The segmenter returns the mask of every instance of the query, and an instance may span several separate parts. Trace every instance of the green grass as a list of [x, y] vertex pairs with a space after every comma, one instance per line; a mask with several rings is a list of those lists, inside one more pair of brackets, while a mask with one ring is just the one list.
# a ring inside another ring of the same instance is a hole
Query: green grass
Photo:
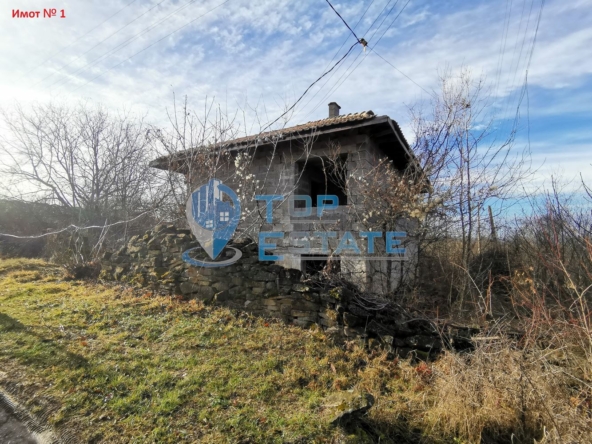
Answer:
[[[25, 260], [1, 260], [0, 265], [0, 368], [5, 373], [0, 382], [6, 389], [22, 382], [20, 395], [32, 411], [47, 410], [49, 423], [55, 427], [72, 432], [83, 442], [358, 442], [371, 439], [362, 430], [348, 432], [330, 426], [323, 417], [322, 399], [330, 393], [358, 386], [371, 392], [378, 400], [372, 420], [376, 430], [394, 430], [389, 415], [410, 384], [399, 376], [401, 368], [381, 353], [368, 354], [353, 343], [345, 348], [332, 345], [322, 331], [301, 329], [215, 307], [145, 294], [141, 296], [123, 287], [64, 280], [60, 268], [39, 261]], [[381, 394], [389, 397], [381, 402]]]

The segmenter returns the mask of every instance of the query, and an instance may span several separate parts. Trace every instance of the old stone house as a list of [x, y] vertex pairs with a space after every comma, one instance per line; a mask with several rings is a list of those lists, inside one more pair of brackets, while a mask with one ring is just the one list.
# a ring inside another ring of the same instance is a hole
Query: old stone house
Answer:
[[[225, 152], [227, 161], [218, 162], [213, 170], [199, 169], [207, 161], [198, 154], [208, 151], [202, 147], [158, 159], [152, 162], [153, 167], [185, 174], [192, 191], [214, 177], [221, 180], [239, 194], [245, 216], [237, 228], [236, 237], [247, 236], [257, 240], [257, 231], [285, 232], [285, 238], [277, 242], [282, 259], [279, 263], [285, 267], [312, 273], [330, 264], [331, 270], [337, 270], [352, 280], [368, 288], [383, 291], [406, 276], [415, 256], [413, 239], [407, 238], [403, 240], [406, 251], [404, 260], [393, 261], [384, 258], [384, 238], [376, 240], [378, 260], [366, 254], [354, 254], [349, 250], [335, 254], [341, 235], [327, 239], [331, 254], [321, 247], [321, 239], [310, 234], [329, 231], [339, 233], [365, 230], [358, 218], [352, 217], [352, 208], [359, 210], [361, 205], [368, 206], [368, 202], [363, 202], [355, 187], [346, 188], [348, 175], [364, 176], [382, 159], [388, 158], [394, 168], [400, 172], [419, 167], [409, 145], [396, 121], [386, 115], [378, 116], [371, 111], [346, 114], [340, 114], [340, 106], [332, 101], [327, 118], [290, 127], [227, 141], [209, 152]], [[287, 199], [273, 202], [273, 219], [270, 224], [265, 218], [265, 204], [244, 193], [247, 186], [244, 182], [246, 176], [259, 195], [283, 195]], [[336, 195], [339, 199], [339, 207], [319, 217], [316, 208], [318, 195]], [[309, 196], [313, 211], [305, 218], [304, 201], [296, 196]], [[246, 159], [248, 164], [240, 166], [237, 159]], [[405, 231], [405, 221], [401, 221], [401, 231]], [[303, 241], [310, 248], [304, 250]], [[296, 209], [304, 212], [296, 215]]]

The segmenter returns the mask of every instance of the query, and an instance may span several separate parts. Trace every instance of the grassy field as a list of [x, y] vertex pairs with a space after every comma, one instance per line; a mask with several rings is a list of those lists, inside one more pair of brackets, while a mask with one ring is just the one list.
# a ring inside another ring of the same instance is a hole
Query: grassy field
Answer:
[[[331, 427], [323, 416], [322, 398], [331, 393], [355, 387], [364, 388], [378, 397], [376, 411], [382, 410], [381, 392], [403, 392], [416, 382], [401, 377], [401, 367], [381, 353], [370, 355], [352, 343], [347, 350], [330, 344], [322, 331], [300, 329], [218, 308], [145, 294], [139, 295], [123, 288], [76, 281], [65, 282], [61, 269], [39, 261], [25, 260], [3, 260], [0, 265], [0, 380], [3, 387], [17, 393], [33, 412], [47, 415], [49, 422], [58, 429], [73, 432], [83, 442], [357, 442], [375, 439], [377, 431], [368, 434], [358, 427], [348, 431]], [[380, 414], [369, 418], [367, 428], [392, 430], [393, 423], [372, 425], [383, 420]], [[15, 390], [15, 383], [23, 384]]]
[[[526, 353], [505, 342], [488, 343], [468, 356], [448, 352], [431, 365], [398, 360], [379, 350], [366, 350], [354, 341], [338, 347], [318, 329], [306, 330], [216, 307], [135, 292], [126, 288], [81, 281], [65, 281], [63, 271], [58, 267], [34, 260], [1, 260], [0, 265], [0, 388], [20, 400], [31, 412], [80, 442], [101, 443], [167, 442], [242, 443], [288, 442], [295, 443], [323, 442], [438, 443], [535, 443], [592, 442], [590, 377], [586, 358], [577, 359], [577, 376], [566, 376], [568, 368], [550, 361], [549, 351], [532, 349]], [[345, 428], [329, 425], [324, 400], [338, 392], [354, 388], [368, 392], [377, 400], [367, 416]]]

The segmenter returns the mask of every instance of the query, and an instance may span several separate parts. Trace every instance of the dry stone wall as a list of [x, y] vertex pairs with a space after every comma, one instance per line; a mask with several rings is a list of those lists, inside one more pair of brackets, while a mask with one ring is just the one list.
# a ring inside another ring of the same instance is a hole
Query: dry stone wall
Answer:
[[[443, 346], [440, 334], [430, 322], [415, 319], [393, 310], [367, 310], [356, 303], [355, 293], [347, 286], [337, 286], [319, 281], [304, 280], [299, 270], [287, 269], [272, 262], [259, 261], [257, 244], [247, 241], [229, 244], [241, 250], [243, 254], [240, 260], [229, 266], [218, 268], [202, 268], [189, 265], [181, 259], [183, 252], [198, 245], [189, 230], [176, 228], [172, 225], [159, 225], [144, 235], [132, 237], [126, 246], [115, 252], [105, 254], [102, 260], [101, 278], [123, 282], [142, 287], [147, 287], [162, 293], [183, 295], [186, 299], [197, 299], [210, 303], [216, 303], [262, 316], [280, 318], [286, 322], [305, 327], [318, 324], [330, 333], [343, 337], [363, 337], [369, 340], [374, 339], [398, 354], [405, 355], [413, 349], [423, 357], [441, 350]], [[229, 255], [235, 254], [229, 249]]]
[[[242, 258], [236, 263], [222, 268], [202, 268], [189, 265], [180, 258], [183, 252], [198, 245], [189, 230], [176, 228], [172, 225], [161, 225], [142, 236], [132, 237], [126, 246], [113, 253], [106, 253], [103, 258], [101, 275], [103, 279], [120, 281], [172, 294], [181, 294], [188, 298], [217, 303], [256, 314], [282, 318], [287, 322], [306, 327], [316, 323], [326, 327], [338, 326], [335, 310], [340, 308], [339, 291], [322, 293], [311, 289], [301, 282], [301, 272], [293, 269], [286, 269], [272, 262], [259, 262], [257, 245], [248, 241], [229, 244], [242, 251]], [[230, 255], [235, 253], [229, 250]]]

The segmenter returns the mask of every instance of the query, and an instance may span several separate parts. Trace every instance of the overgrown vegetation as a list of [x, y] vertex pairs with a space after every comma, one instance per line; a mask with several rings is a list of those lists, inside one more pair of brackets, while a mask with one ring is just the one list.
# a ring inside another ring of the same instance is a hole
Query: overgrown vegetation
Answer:
[[[15, 199], [13, 184], [28, 183], [45, 204], [32, 206], [29, 202], [0, 202], [4, 247], [17, 236], [43, 235], [43, 243], [24, 239], [24, 248], [49, 251], [48, 257], [68, 270], [38, 260], [0, 260], [0, 384], [60, 430], [66, 430], [86, 442], [271, 442], [576, 443], [592, 442], [592, 227], [590, 189], [584, 184], [570, 197], [555, 181], [547, 194], [526, 195], [531, 175], [527, 152], [516, 152], [517, 115], [507, 136], [497, 131], [483, 83], [464, 69], [456, 78], [446, 72], [428, 113], [412, 108], [414, 167], [400, 172], [384, 159], [370, 168], [348, 169], [337, 144], [324, 174], [342, 187], [344, 196], [355, 190], [362, 203], [348, 197], [350, 212], [363, 227], [372, 231], [397, 230], [404, 226], [414, 254], [398, 275], [390, 264], [381, 269], [383, 294], [377, 295], [437, 321], [464, 323], [481, 330], [469, 353], [447, 351], [431, 364], [397, 359], [387, 349], [367, 347], [355, 341], [337, 344], [320, 329], [304, 330], [220, 308], [74, 279], [98, 273], [96, 260], [107, 244], [117, 247], [161, 219], [177, 220], [187, 197], [186, 179], [214, 177], [224, 164], [233, 165], [244, 212], [261, 218], [252, 203], [262, 185], [250, 169], [259, 140], [235, 158], [223, 149], [226, 142], [240, 135], [234, 119], [209, 105], [202, 118], [182, 106], [171, 110], [169, 130], [148, 126], [128, 116], [113, 118], [102, 109], [39, 107], [31, 114], [20, 109], [8, 119], [14, 137], [4, 141], [0, 150], [14, 160], [3, 171], [10, 178], [3, 193]], [[324, 416], [324, 397], [353, 387], [369, 392], [377, 401], [367, 415], [344, 428], [331, 427]], [[155, 174], [148, 164], [158, 153], [167, 156], [158, 160], [168, 172]], [[316, 137], [303, 138], [302, 157], [308, 161]], [[513, 220], [505, 213], [519, 200], [524, 215]], [[325, 273], [340, 281], [349, 277], [332, 271], [329, 260]], [[280, 138], [266, 140], [274, 153]], [[255, 238], [261, 224], [248, 226]], [[297, 188], [275, 190], [288, 195]]]
[[[448, 352], [435, 363], [415, 363], [398, 359], [379, 349], [367, 349], [355, 342], [336, 345], [320, 330], [306, 330], [190, 301], [134, 293], [126, 288], [79, 281], [64, 281], [61, 269], [43, 262], [23, 259], [0, 261], [0, 382], [2, 389], [26, 401], [30, 410], [44, 417], [59, 430], [67, 431], [83, 442], [421, 442], [429, 443], [530, 442], [589, 442], [592, 438], [590, 427], [590, 360], [575, 341], [572, 348], [547, 350], [533, 346], [526, 350], [506, 339], [485, 341], [471, 355]], [[323, 416], [323, 399], [331, 393], [356, 387], [373, 394], [377, 403], [361, 421], [344, 428], [333, 428]]]

